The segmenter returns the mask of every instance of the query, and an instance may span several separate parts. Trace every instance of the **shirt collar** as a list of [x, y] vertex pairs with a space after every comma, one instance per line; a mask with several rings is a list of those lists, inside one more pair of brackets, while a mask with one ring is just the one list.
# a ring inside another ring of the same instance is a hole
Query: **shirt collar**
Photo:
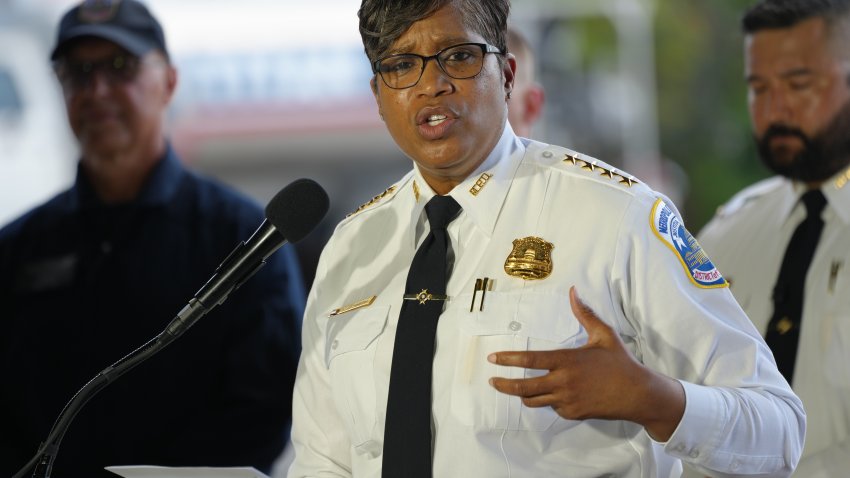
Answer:
[[[846, 224], [850, 224], [850, 168], [846, 168], [822, 184], [821, 189], [827, 200], [826, 210], [832, 210]], [[800, 202], [800, 198], [806, 192], [807, 188], [802, 182], [786, 180], [782, 187], [785, 188], [779, 205], [779, 209], [785, 221], [789, 220], [795, 208]]]
[[790, 220], [793, 212], [800, 201], [801, 196], [807, 190], [804, 184], [789, 180], [786, 179], [781, 186], [782, 192], [779, 197], [780, 198], [777, 207], [783, 221], [786, 222]]
[[822, 190], [828, 201], [827, 207], [833, 210], [840, 219], [846, 224], [850, 224], [850, 168], [846, 168], [833, 177], [822, 186]]
[[[476, 226], [488, 236], [492, 234], [500, 211], [516, 171], [525, 153], [525, 146], [515, 134], [507, 121], [499, 141], [481, 165], [462, 182], [453, 188], [449, 193], [460, 205], [463, 211]], [[425, 181], [414, 162], [415, 172], [410, 187], [413, 204], [411, 211], [412, 216], [410, 234], [411, 240], [415, 243], [417, 225], [423, 220], [424, 206], [436, 194]]]
[[[178, 186], [185, 171], [171, 145], [167, 144], [165, 154], [152, 170], [138, 197], [129, 203], [138, 206], [156, 206], [169, 203], [176, 193]], [[78, 162], [76, 179], [71, 191], [70, 199], [72, 208], [96, 208], [104, 205], [96, 193], [89, 179], [82, 169], [82, 163]]]

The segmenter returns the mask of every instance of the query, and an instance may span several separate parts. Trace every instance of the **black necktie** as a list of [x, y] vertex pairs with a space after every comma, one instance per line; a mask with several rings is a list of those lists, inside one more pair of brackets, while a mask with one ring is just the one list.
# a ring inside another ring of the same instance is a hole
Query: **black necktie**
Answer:
[[435, 196], [425, 206], [431, 231], [416, 252], [409, 271], [395, 339], [389, 388], [384, 438], [382, 478], [423, 478], [432, 476], [431, 396], [432, 370], [437, 323], [444, 306], [448, 273], [447, 252], [450, 241], [446, 228], [460, 210], [458, 203], [449, 196]]
[[806, 218], [798, 225], [788, 244], [773, 293], [774, 312], [768, 327], [765, 339], [774, 354], [779, 370], [790, 384], [792, 382], [798, 344], [807, 271], [811, 262], [823, 227], [823, 222], [820, 216], [827, 200], [818, 188], [807, 192], [802, 196], [807, 212]]

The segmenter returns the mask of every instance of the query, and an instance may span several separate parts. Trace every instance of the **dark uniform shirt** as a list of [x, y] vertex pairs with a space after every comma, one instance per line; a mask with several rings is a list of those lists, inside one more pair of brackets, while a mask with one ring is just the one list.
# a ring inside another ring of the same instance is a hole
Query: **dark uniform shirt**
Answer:
[[[170, 147], [164, 159], [157, 165], [137, 201], [117, 206], [103, 204], [80, 169], [74, 186], [0, 230], [0, 378], [0, 475], [11, 476], [35, 454], [65, 404], [92, 377], [162, 331], [240, 241], [246, 240], [264, 219], [259, 205], [213, 181], [185, 170]], [[115, 476], [102, 470], [103, 466], [141, 464], [180, 466], [253, 466], [267, 472], [287, 441], [291, 413], [291, 394], [300, 347], [300, 323], [305, 295], [292, 246], [285, 246], [269, 258], [267, 265], [173, 344], [111, 384], [92, 399], [76, 417], [60, 446], [53, 472], [54, 477]]]

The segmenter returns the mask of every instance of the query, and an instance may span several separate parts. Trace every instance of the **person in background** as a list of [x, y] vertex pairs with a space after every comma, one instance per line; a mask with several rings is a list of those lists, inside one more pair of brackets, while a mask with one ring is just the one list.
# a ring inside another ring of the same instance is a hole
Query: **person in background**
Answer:
[[700, 233], [700, 239], [720, 269], [732, 282], [731, 290], [772, 349], [779, 368], [805, 405], [808, 424], [806, 443], [796, 477], [844, 477], [850, 467], [850, 269], [850, 77], [850, 0], [763, 0], [749, 8], [743, 18], [745, 69], [750, 117], [760, 159], [775, 175], [739, 192], [721, 208]]
[[361, 37], [373, 71], [371, 89], [390, 135], [414, 164], [407, 175], [342, 221], [322, 253], [303, 323], [303, 347], [294, 394], [291, 478], [322, 476], [353, 477], [550, 476], [643, 478], [679, 476], [682, 460], [713, 476], [790, 476], [802, 450], [805, 425], [803, 406], [779, 373], [761, 336], [735, 301], [725, 281], [684, 226], [673, 205], [630, 174], [570, 149], [517, 137], [507, 120], [508, 98], [514, 86], [517, 61], [505, 48], [509, 0], [363, 0], [359, 12]]
[[514, 81], [514, 85], [508, 103], [508, 120], [517, 136], [528, 138], [531, 137], [532, 129], [535, 123], [540, 119], [545, 101], [545, 91], [536, 78], [537, 64], [535, 54], [526, 38], [515, 28], [507, 28], [507, 50], [514, 55], [517, 65]]
[[[212, 180], [186, 170], [165, 137], [164, 115], [177, 86], [177, 73], [169, 58], [162, 27], [141, 2], [125, 0], [80, 3], [62, 16], [51, 58], [64, 95], [68, 119], [81, 149], [76, 180], [71, 188], [0, 229], [0, 372], [5, 383], [0, 398], [0, 475], [11, 476], [34, 456], [66, 402], [93, 376], [160, 333], [241, 240], [246, 240], [265, 218], [262, 210], [256, 203]], [[109, 465], [251, 466], [268, 471], [288, 439], [292, 387], [300, 345], [300, 321], [305, 296], [293, 250], [287, 247], [268, 259], [266, 266], [177, 341], [103, 390], [82, 409], [65, 436], [54, 463], [54, 476], [79, 477], [115, 476], [102, 468]]]

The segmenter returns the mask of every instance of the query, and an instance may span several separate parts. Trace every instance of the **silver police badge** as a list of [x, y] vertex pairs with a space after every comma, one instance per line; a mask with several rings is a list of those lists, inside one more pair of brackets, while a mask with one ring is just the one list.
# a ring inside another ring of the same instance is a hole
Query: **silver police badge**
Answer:
[[537, 280], [544, 279], [551, 274], [552, 268], [551, 252], [554, 247], [554, 245], [538, 237], [532, 236], [513, 240], [513, 248], [506, 261], [504, 267], [505, 272], [510, 276], [517, 277], [527, 280]]

